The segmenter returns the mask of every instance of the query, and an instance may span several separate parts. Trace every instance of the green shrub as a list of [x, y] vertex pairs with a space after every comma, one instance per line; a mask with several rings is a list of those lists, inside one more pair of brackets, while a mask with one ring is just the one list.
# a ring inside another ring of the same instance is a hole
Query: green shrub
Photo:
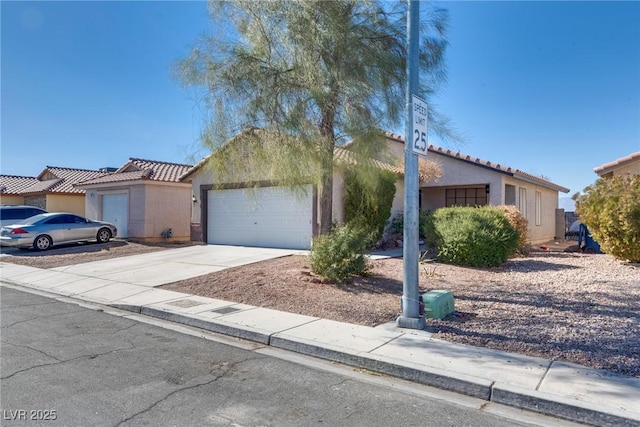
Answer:
[[576, 209], [581, 221], [588, 227], [595, 240], [599, 243], [603, 251], [612, 255], [617, 258], [640, 263], [640, 175], [633, 176], [622, 176], [603, 179], [599, 179], [592, 185], [586, 188], [583, 195], [579, 195], [576, 199]]
[[436, 245], [437, 238], [433, 214], [429, 211], [421, 210], [419, 214], [419, 230], [420, 234], [424, 239], [426, 245]]
[[516, 207], [511, 205], [503, 205], [496, 208], [503, 213], [509, 222], [519, 233], [519, 238], [517, 247], [514, 254], [519, 254], [524, 256], [528, 255], [530, 248], [528, 234], [528, 221]]
[[[419, 213], [419, 232], [422, 237], [424, 237], [426, 244], [435, 244], [436, 240], [435, 228], [433, 218], [433, 214], [429, 211], [421, 210]], [[392, 219], [389, 225], [389, 231], [393, 233], [403, 234], [404, 218], [403, 212], [398, 212]]]
[[310, 266], [312, 271], [336, 283], [341, 283], [353, 275], [365, 275], [370, 271], [367, 259], [364, 253], [372, 239], [371, 233], [361, 228], [348, 225], [333, 228], [331, 233], [314, 238], [310, 258]]
[[438, 237], [438, 258], [444, 262], [458, 265], [478, 267], [496, 266], [505, 262], [510, 255], [514, 253], [518, 245], [519, 233], [509, 222], [503, 213], [494, 207], [485, 206], [476, 208], [470, 207], [455, 207], [438, 209], [433, 216], [436, 233]]
[[373, 240], [374, 242], [381, 238], [391, 213], [391, 209], [396, 190], [395, 186], [396, 176], [392, 173], [380, 170], [372, 176], [362, 177], [352, 171], [346, 170], [345, 175], [345, 203], [346, 223], [358, 228], [362, 228], [374, 234]]
[[389, 223], [388, 231], [391, 233], [396, 234], [402, 234], [403, 232], [404, 220], [404, 215], [402, 211], [401, 211], [397, 213], [396, 213]]

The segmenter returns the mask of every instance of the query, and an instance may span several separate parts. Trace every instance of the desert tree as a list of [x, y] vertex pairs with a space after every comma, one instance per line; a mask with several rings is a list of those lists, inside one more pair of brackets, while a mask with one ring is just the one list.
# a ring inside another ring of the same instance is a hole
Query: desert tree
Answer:
[[[251, 1], [214, 1], [208, 4], [214, 30], [196, 42], [189, 55], [175, 63], [175, 71], [183, 85], [196, 88], [209, 113], [201, 138], [206, 149], [223, 155], [210, 156], [213, 171], [245, 171], [249, 161], [282, 185], [299, 186], [313, 182], [318, 185], [320, 234], [328, 233], [332, 223], [332, 194], [335, 147], [351, 142], [349, 149], [362, 156], [384, 158], [385, 138], [381, 129], [393, 129], [402, 124], [405, 105], [406, 65], [406, 2], [384, 2], [363, 0], [307, 1], [280, 0]], [[420, 95], [428, 101], [445, 79], [444, 55], [447, 13], [438, 7], [425, 10], [421, 24], [422, 38], [419, 59], [421, 78]], [[430, 129], [445, 137], [451, 136], [446, 119], [430, 109]], [[363, 169], [363, 177], [372, 173]]]

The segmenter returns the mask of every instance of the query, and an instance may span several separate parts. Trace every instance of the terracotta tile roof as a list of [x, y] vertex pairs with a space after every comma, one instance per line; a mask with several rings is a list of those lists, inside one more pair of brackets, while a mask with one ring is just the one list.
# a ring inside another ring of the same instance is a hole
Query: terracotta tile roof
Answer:
[[21, 192], [23, 194], [40, 193], [49, 191], [53, 188], [64, 180], [57, 178], [59, 179], [54, 179], [38, 181], [31, 186]]
[[36, 177], [15, 176], [9, 175], [0, 175], [0, 194], [11, 194], [16, 195], [21, 193], [25, 189], [33, 185], [38, 181]]
[[[164, 162], [133, 158], [130, 158], [129, 164], [134, 166], [142, 170], [151, 170], [150, 179], [161, 181], [178, 182], [180, 177], [190, 169], [192, 165]], [[118, 171], [126, 169], [127, 165], [126, 165]]]
[[[346, 149], [341, 147], [334, 147], [334, 160], [340, 162], [351, 164], [358, 164], [357, 154], [352, 151]], [[365, 160], [382, 169], [398, 174], [403, 175], [405, 171], [400, 167], [396, 166], [374, 159], [367, 159]]]
[[[428, 152], [435, 153], [455, 159], [481, 167], [489, 169], [532, 183], [558, 191], [569, 193], [569, 189], [542, 178], [514, 168], [485, 160], [458, 152], [433, 145], [428, 146]], [[387, 132], [386, 134], [387, 138], [400, 142], [404, 144], [404, 137], [399, 135]]]
[[22, 190], [20, 194], [24, 195], [41, 193], [45, 192], [50, 193], [61, 193], [84, 194], [85, 190], [74, 187], [74, 184], [89, 179], [106, 175], [106, 173], [100, 171], [80, 169], [47, 166], [40, 174], [37, 179], [38, 181], [30, 186]]
[[603, 175], [612, 170], [630, 163], [640, 160], [640, 151], [638, 151], [617, 159], [611, 162], [609, 162], [595, 168], [594, 167], [594, 171], [599, 175]]
[[[356, 154], [342, 147], [335, 147], [334, 152], [334, 161], [352, 164], [357, 164]], [[368, 159], [376, 166], [394, 173], [402, 175], [404, 172], [402, 168], [390, 164], [374, 159]], [[210, 156], [207, 156], [201, 160], [195, 165], [186, 171], [180, 178], [181, 180], [185, 180], [206, 163]]]
[[133, 158], [130, 158], [128, 162], [113, 173], [100, 177], [95, 178], [79, 183], [78, 186], [141, 180], [150, 180], [168, 182], [180, 182], [179, 178], [189, 170], [193, 166], [182, 164]]

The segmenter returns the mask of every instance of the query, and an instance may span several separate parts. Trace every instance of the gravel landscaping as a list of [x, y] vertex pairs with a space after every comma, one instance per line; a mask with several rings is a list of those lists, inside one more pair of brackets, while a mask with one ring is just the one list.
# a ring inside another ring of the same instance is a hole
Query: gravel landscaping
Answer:
[[[457, 312], [441, 320], [427, 320], [428, 327], [438, 339], [576, 363], [632, 376], [640, 377], [640, 266], [618, 261], [608, 255], [589, 255], [559, 252], [537, 252], [528, 257], [513, 259], [500, 268], [486, 269], [472, 269], [436, 263], [420, 264], [420, 291], [443, 289], [453, 292]], [[371, 326], [392, 322], [400, 313], [399, 303], [402, 292], [403, 259], [372, 260], [372, 276], [355, 278], [352, 283], [345, 285], [328, 284], [310, 272], [305, 255], [282, 258], [226, 270], [163, 286], [167, 289], [341, 321]]]

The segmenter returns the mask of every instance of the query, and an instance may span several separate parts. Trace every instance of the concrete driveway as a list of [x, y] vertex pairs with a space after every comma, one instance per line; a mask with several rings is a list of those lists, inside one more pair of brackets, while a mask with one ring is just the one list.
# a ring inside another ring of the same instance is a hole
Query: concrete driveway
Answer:
[[77, 275], [145, 286], [153, 287], [211, 273], [233, 267], [294, 254], [303, 254], [307, 251], [281, 249], [212, 245], [199, 245], [148, 253], [54, 268], [53, 270]]

